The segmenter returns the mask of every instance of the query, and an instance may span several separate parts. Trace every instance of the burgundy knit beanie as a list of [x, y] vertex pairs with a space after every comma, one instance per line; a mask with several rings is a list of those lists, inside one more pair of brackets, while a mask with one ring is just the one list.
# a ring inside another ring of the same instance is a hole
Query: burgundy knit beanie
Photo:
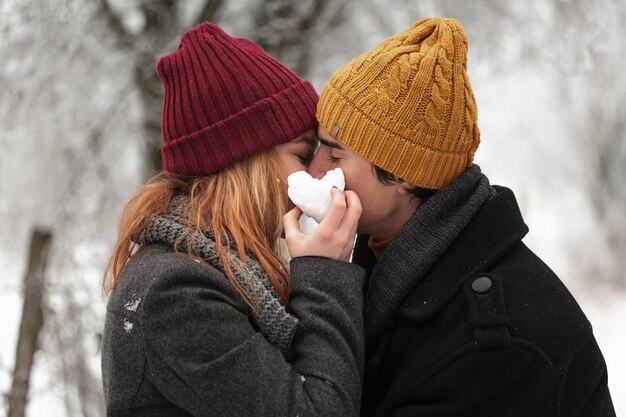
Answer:
[[279, 144], [289, 142], [314, 127], [316, 107], [318, 96], [312, 84], [299, 78], [296, 74], [271, 57], [258, 45], [246, 39], [233, 38], [216, 25], [205, 22], [184, 33], [178, 48], [158, 61], [157, 72], [164, 85], [164, 98], [162, 112], [162, 166], [164, 171], [184, 176], [205, 176], [220, 170], [235, 162]]

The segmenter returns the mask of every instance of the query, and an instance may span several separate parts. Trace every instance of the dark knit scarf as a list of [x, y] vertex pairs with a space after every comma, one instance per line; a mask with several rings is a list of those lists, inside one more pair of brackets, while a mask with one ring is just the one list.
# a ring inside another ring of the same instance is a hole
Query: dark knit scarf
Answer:
[[[237, 252], [226, 246], [226, 252], [238, 268], [233, 268], [234, 276], [249, 298], [253, 300], [258, 300], [258, 309], [253, 315], [254, 320], [264, 337], [284, 354], [288, 356], [292, 339], [298, 324], [298, 319], [287, 312], [285, 306], [265, 272], [256, 258], [248, 252], [245, 264], [238, 256]], [[225, 267], [217, 252], [214, 233], [210, 229], [203, 230], [203, 235], [196, 236], [192, 244], [192, 232], [184, 224], [182, 211], [185, 201], [183, 197], [177, 197], [173, 200], [168, 212], [153, 219], [138, 239], [137, 243], [143, 245], [153, 243], [161, 243], [173, 248], [178, 240], [178, 250], [186, 254], [190, 248], [206, 262], [218, 270], [225, 274]], [[239, 268], [245, 273], [248, 279], [237, 269]]]
[[453, 242], [487, 199], [496, 194], [488, 180], [481, 172], [477, 165], [472, 165], [468, 170], [447, 186], [423, 202], [394, 239], [387, 247], [379, 262], [373, 269], [366, 296], [365, 309], [365, 329], [366, 347], [369, 351], [375, 344], [406, 297]]

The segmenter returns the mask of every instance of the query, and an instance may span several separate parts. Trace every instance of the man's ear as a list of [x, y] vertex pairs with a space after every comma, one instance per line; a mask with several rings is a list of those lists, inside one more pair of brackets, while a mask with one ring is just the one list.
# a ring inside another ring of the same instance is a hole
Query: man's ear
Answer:
[[395, 186], [398, 193], [403, 196], [407, 196], [412, 195], [411, 191], [410, 191], [414, 186], [411, 184], [407, 182], [400, 179], [399, 180], [399, 181]]

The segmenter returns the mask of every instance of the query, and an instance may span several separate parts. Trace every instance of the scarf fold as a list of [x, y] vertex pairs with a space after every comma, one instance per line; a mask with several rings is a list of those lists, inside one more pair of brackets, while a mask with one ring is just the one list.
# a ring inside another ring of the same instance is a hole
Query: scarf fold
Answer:
[[391, 321], [403, 301], [454, 241], [486, 200], [495, 194], [495, 190], [491, 187], [486, 176], [482, 174], [478, 165], [474, 164], [450, 184], [422, 203], [382, 254], [379, 263], [374, 267], [367, 292], [364, 312], [366, 349], [370, 351], [375, 345], [385, 328]]
[[[253, 314], [254, 321], [266, 339], [280, 350], [285, 356], [289, 356], [292, 339], [299, 322], [296, 317], [287, 312], [284, 304], [259, 262], [251, 253], [247, 253], [247, 261], [243, 262], [239, 257], [236, 251], [225, 245], [226, 254], [235, 263], [236, 267], [232, 268], [235, 278], [248, 297], [253, 300], [258, 300], [258, 309]], [[178, 240], [178, 250], [184, 253], [188, 253], [190, 248], [206, 262], [226, 275], [224, 264], [218, 254], [213, 231], [209, 229], [202, 230], [203, 234], [195, 236], [192, 243], [193, 232], [185, 226], [182, 211], [185, 201], [185, 197], [175, 197], [170, 205], [170, 209], [162, 215], [155, 217], [136, 240], [137, 244], [144, 245], [154, 243], [161, 243], [173, 248]]]

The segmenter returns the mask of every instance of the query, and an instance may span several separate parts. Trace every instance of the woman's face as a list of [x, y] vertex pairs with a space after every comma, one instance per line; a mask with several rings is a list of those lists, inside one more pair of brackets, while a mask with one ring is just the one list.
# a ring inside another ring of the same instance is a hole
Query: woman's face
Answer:
[[287, 143], [276, 146], [275, 148], [280, 159], [284, 170], [287, 176], [297, 171], [306, 170], [310, 162], [313, 158], [317, 145], [317, 138], [313, 129]]

